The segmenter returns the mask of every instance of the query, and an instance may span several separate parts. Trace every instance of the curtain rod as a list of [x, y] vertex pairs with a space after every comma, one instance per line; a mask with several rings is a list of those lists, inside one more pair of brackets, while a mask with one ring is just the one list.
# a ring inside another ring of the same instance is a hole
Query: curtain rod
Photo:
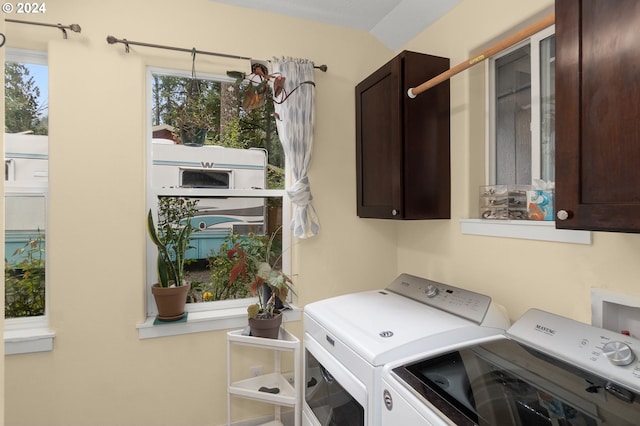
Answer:
[[[129, 46], [132, 45], [155, 48], [178, 51], [187, 52], [194, 54], [199, 54], [216, 56], [234, 59], [246, 60], [250, 60], [254, 58], [218, 53], [199, 50], [194, 48], [190, 49], [147, 43], [130, 41], [126, 39], [119, 39], [111, 35], [106, 38], [107, 43], [112, 44], [121, 43], [125, 45], [125, 50], [128, 54], [130, 52]], [[314, 63], [314, 68], [318, 69], [324, 72], [328, 69], [327, 65], [316, 66]]]
[[61, 30], [63, 34], [63, 38], [67, 40], [67, 34], [66, 29], [69, 29], [74, 32], [81, 33], [81, 26], [77, 24], [73, 24], [65, 26], [61, 24], [52, 24], [35, 22], [19, 20], [11, 19], [5, 19], [5, 22], [17, 23], [24, 24], [44, 26], [57, 28]]

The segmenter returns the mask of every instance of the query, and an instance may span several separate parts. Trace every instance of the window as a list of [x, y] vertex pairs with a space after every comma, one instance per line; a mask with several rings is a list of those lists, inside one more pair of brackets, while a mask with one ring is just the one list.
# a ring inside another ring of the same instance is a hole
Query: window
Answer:
[[4, 184], [5, 232], [5, 317], [4, 338], [6, 355], [53, 350], [54, 333], [48, 329], [48, 293], [46, 285], [46, 244], [48, 193], [48, 71], [46, 53], [8, 48], [5, 59], [5, 180]]
[[[551, 26], [535, 35], [529, 39], [487, 60], [488, 78], [488, 101], [489, 109], [487, 167], [487, 184], [495, 185], [547, 185], [547, 189], [555, 180], [555, 27]], [[528, 239], [583, 244], [591, 244], [591, 233], [587, 231], [567, 230], [556, 230], [553, 221], [460, 219], [461, 233], [466, 234]]]
[[[160, 197], [186, 197], [197, 202], [197, 213], [191, 222], [197, 231], [193, 232], [187, 256], [190, 260], [187, 278], [191, 283], [187, 312], [200, 312], [248, 306], [246, 286], [230, 288], [227, 284], [230, 265], [225, 264], [226, 252], [235, 243], [270, 234], [280, 229], [283, 265], [285, 271], [289, 266], [289, 231], [283, 228], [284, 156], [276, 131], [272, 104], [268, 101], [263, 107], [248, 112], [243, 108], [242, 101], [245, 86], [226, 76], [198, 74], [194, 79], [190, 72], [155, 68], [148, 69], [149, 126], [151, 130], [148, 144], [147, 205], [155, 215]], [[191, 141], [181, 127], [180, 109], [185, 105], [187, 95], [195, 95], [199, 97], [198, 108], [206, 109], [207, 132], [199, 141]], [[148, 317], [154, 317], [156, 308], [149, 288], [157, 281], [155, 246], [148, 241], [147, 250], [147, 295]]]
[[46, 313], [46, 288], [45, 284], [46, 270], [46, 221], [48, 178], [48, 75], [47, 58], [45, 53], [8, 48], [5, 66], [5, 204], [5, 316], [8, 320], [31, 317], [44, 317]]
[[554, 167], [555, 143], [555, 38], [552, 27], [537, 34], [527, 41], [490, 60], [490, 84], [491, 114], [489, 184], [499, 184], [531, 185], [534, 180], [555, 181]]

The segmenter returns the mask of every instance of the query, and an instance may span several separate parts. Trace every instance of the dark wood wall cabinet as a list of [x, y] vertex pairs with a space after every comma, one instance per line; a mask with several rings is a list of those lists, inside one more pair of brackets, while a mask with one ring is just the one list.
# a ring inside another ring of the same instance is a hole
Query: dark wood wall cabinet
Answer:
[[640, 49], [640, 0], [618, 0], [613, 3], [595, 0], [556, 0], [556, 228], [632, 232], [640, 232]]
[[410, 100], [407, 94], [408, 90], [449, 69], [449, 59], [405, 50], [356, 86], [356, 159], [357, 181], [357, 215], [364, 218], [413, 219], [450, 219], [450, 89], [448, 80]]

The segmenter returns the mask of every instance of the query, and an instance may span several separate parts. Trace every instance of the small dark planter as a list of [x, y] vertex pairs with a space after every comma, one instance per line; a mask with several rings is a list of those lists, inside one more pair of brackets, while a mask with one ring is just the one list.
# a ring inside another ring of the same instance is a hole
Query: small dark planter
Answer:
[[251, 335], [257, 337], [262, 337], [266, 338], [277, 339], [279, 334], [279, 330], [282, 322], [282, 315], [279, 311], [273, 318], [265, 319], [249, 318], [249, 324], [251, 331]]
[[176, 287], [160, 287], [159, 284], [153, 284], [152, 290], [158, 311], [158, 315], [157, 318], [162, 321], [176, 321], [182, 319], [185, 315], [185, 308], [187, 296], [190, 288], [190, 284], [186, 284]]
[[[271, 296], [272, 292], [271, 287], [265, 283], [263, 283], [262, 287], [263, 297], [262, 295], [263, 300], [269, 300]], [[274, 306], [276, 310], [282, 310], [284, 307], [283, 303], [280, 298], [276, 296]]]

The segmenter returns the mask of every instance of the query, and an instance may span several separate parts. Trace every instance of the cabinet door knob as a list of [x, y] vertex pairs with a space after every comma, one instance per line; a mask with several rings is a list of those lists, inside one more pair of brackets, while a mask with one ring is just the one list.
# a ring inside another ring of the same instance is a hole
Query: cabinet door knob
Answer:
[[399, 214], [399, 210], [395, 209], [394, 208], [391, 212], [391, 213], [393, 216], [397, 216]]
[[566, 220], [572, 216], [570, 212], [565, 210], [559, 210], [556, 215], [558, 219], [562, 221]]

